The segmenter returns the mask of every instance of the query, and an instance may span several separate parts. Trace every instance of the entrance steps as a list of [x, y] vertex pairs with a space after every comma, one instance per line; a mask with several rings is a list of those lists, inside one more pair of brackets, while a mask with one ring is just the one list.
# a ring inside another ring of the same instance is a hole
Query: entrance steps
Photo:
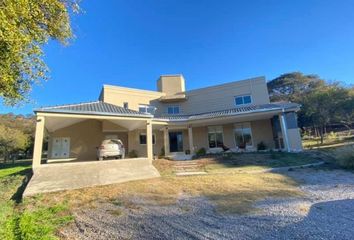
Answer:
[[177, 176], [181, 176], [198, 175], [202, 175], [207, 174], [204, 170], [203, 166], [196, 161], [176, 161], [174, 164], [174, 168], [176, 175]]

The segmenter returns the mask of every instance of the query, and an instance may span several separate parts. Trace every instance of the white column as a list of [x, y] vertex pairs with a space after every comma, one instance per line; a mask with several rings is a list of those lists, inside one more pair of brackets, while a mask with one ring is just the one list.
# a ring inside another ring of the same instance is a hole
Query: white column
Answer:
[[146, 143], [147, 149], [147, 156], [148, 160], [152, 161], [153, 159], [153, 153], [152, 130], [152, 124], [151, 120], [147, 120], [146, 131], [146, 137], [147, 145]]
[[169, 138], [169, 136], [168, 127], [165, 127], [163, 131], [164, 131], [164, 146], [165, 156], [168, 156], [170, 153]]
[[189, 125], [188, 130], [189, 144], [190, 154], [194, 155], [192, 154], [194, 154], [194, 150], [193, 137], [193, 133], [192, 126], [190, 126]]
[[41, 165], [42, 153], [43, 140], [44, 132], [45, 121], [45, 117], [41, 116], [38, 116], [36, 119], [36, 125], [35, 138], [33, 154], [33, 162], [32, 164], [33, 168], [39, 167]]
[[279, 117], [281, 128], [283, 138], [284, 146], [287, 152], [290, 152], [290, 149], [288, 135], [286, 121], [285, 117], [285, 113], [281, 113], [280, 115], [279, 113]]

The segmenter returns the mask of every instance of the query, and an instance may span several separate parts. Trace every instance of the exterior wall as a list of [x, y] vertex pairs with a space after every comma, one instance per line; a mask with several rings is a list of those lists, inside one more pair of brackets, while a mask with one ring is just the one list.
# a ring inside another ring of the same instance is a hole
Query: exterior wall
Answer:
[[260, 77], [251, 79], [233, 82], [215, 86], [188, 91], [185, 92], [187, 99], [186, 101], [168, 104], [164, 104], [157, 101], [151, 103], [157, 107], [156, 115], [167, 114], [166, 110], [169, 105], [180, 105], [180, 114], [192, 114], [236, 108], [234, 96], [250, 94], [252, 98], [252, 104], [266, 104], [270, 102], [266, 82], [264, 77]]
[[[253, 146], [254, 149], [257, 149], [257, 144], [262, 141], [265, 143], [268, 148], [272, 149], [274, 148], [274, 144], [272, 128], [270, 119], [265, 119], [263, 120], [251, 121], [251, 126]], [[202, 148], [209, 149], [208, 140], [208, 127], [206, 126], [204, 127], [193, 127], [193, 134], [194, 146], [196, 151]], [[223, 128], [223, 138], [225, 146], [232, 149], [237, 147], [234, 138], [234, 124], [225, 124], [220, 126], [224, 127]], [[236, 123], [239, 124], [241, 123]]]
[[200, 148], [202, 148], [208, 149], [208, 131], [207, 127], [193, 127], [193, 135], [194, 147], [197, 152]]
[[[56, 131], [50, 134], [48, 149], [48, 157], [51, 158], [52, 143], [52, 139], [56, 137], [70, 137], [70, 153], [69, 158], [76, 158], [79, 160], [95, 160], [97, 157], [97, 151], [96, 147], [99, 147], [107, 135], [116, 135], [123, 143], [127, 152], [129, 149], [128, 136], [127, 132], [118, 132], [111, 128], [110, 127], [110, 131], [103, 132], [103, 124], [106, 123], [96, 120], [87, 120]], [[116, 126], [117, 126], [119, 130], [119, 126], [114, 124]]]
[[264, 104], [269, 103], [269, 97], [265, 78], [261, 77], [232, 82], [220, 85], [198, 89], [184, 92], [187, 98], [187, 100], [174, 103], [163, 103], [159, 101], [160, 97], [177, 93], [180, 89], [184, 90], [184, 81], [176, 81], [184, 76], [162, 76], [157, 84], [158, 89], [165, 92], [151, 91], [105, 85], [102, 90], [99, 99], [105, 102], [123, 107], [124, 102], [128, 102], [129, 109], [139, 111], [139, 104], [153, 105], [157, 108], [156, 112], [156, 116], [167, 114], [167, 107], [176, 105], [180, 106], [180, 114], [193, 114], [234, 108], [236, 106], [234, 97], [241, 95], [250, 94], [252, 98], [252, 104]]
[[181, 75], [164, 75], [166, 76], [161, 76], [157, 82], [157, 91], [165, 93], [168, 97], [169, 96], [180, 93], [185, 92], [185, 81], [183, 76]]
[[[132, 131], [128, 132], [129, 151], [133, 150], [137, 151], [138, 157], [146, 157], [147, 153], [146, 150], [146, 145], [144, 144], [145, 145], [140, 144], [140, 138], [139, 140], [140, 133], [146, 133], [146, 129], [139, 129]], [[155, 143], [153, 146], [153, 154], [155, 155], [159, 155], [164, 144], [163, 135], [163, 131], [155, 130], [153, 130], [153, 134], [155, 135]]]
[[87, 120], [56, 131], [50, 134], [49, 144], [48, 149], [48, 154], [49, 158], [51, 157], [52, 141], [52, 137], [70, 137], [70, 158], [76, 158], [79, 160], [94, 160], [97, 158], [96, 151], [97, 151], [96, 147], [100, 146], [101, 143], [104, 138], [102, 131], [102, 125], [100, 121], [94, 120]]
[[163, 93], [136, 89], [120, 87], [113, 86], [109, 86], [105, 85], [103, 88], [101, 95], [101, 100], [108, 103], [123, 107], [124, 102], [128, 102], [128, 108], [137, 111], [139, 110], [139, 104], [144, 104], [149, 105], [152, 101], [166, 95]]
[[251, 124], [253, 143], [255, 149], [257, 148], [257, 144], [263, 141], [266, 146], [270, 149], [272, 149], [275, 147], [272, 128], [271, 121], [270, 119], [266, 119], [264, 120], [252, 121]]

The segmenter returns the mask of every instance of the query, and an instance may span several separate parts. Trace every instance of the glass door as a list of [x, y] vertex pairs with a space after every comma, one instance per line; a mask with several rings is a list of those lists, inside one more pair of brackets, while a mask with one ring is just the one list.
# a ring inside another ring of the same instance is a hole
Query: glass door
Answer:
[[182, 132], [169, 132], [169, 138], [170, 152], [183, 152], [183, 136]]

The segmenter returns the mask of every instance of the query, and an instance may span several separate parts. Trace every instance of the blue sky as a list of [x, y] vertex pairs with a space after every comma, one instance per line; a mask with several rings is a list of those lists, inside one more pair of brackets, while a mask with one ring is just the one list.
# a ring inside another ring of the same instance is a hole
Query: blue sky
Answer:
[[81, 8], [85, 11], [72, 19], [72, 26], [76, 37], [69, 46], [64, 47], [56, 42], [51, 42], [45, 46], [45, 60], [50, 69], [50, 80], [34, 87], [31, 97], [33, 102], [14, 108], [0, 106], [0, 112], [29, 113], [36, 107], [96, 100], [103, 84], [109, 84], [155, 90], [157, 77], [162, 74], [182, 73], [185, 77], [187, 90], [261, 75], [270, 80], [286, 72], [301, 71], [307, 74], [314, 73], [326, 79], [342, 81], [347, 84], [354, 84], [354, 1], [308, 1], [260, 0], [256, 1], [158, 0], [120, 0], [102, 1], [82, 0]]

